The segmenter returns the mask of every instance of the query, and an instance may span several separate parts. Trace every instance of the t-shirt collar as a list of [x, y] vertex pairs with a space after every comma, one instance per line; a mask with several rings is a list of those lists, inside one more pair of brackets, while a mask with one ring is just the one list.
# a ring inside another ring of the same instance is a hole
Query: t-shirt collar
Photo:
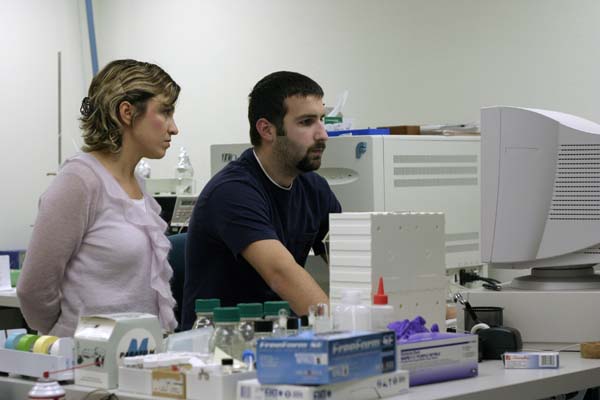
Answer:
[[252, 149], [252, 151], [257, 162], [261, 169], [265, 175], [274, 185], [283, 190], [289, 191], [291, 190], [293, 185], [293, 180], [289, 187], [285, 187], [279, 184], [273, 179], [272, 179], [264, 168], [254, 149]]

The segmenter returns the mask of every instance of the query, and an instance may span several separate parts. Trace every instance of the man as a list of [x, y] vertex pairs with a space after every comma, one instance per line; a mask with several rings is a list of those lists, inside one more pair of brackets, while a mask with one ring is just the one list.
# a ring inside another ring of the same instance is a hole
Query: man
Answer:
[[183, 329], [190, 329], [195, 318], [194, 301], [198, 298], [220, 298], [222, 306], [233, 306], [242, 302], [260, 302], [285, 299], [296, 314], [306, 315], [309, 305], [328, 302], [328, 297], [303, 267], [311, 247], [318, 254], [324, 255], [325, 249], [322, 241], [329, 228], [329, 213], [341, 213], [341, 207], [325, 180], [312, 171], [318, 169], [328, 136], [323, 124], [324, 110], [322, 88], [310, 78], [294, 72], [276, 72], [265, 77], [256, 84], [249, 96], [249, 118], [252, 147], [212, 178], [201, 193], [190, 221], [186, 249], [186, 266], [182, 321]]

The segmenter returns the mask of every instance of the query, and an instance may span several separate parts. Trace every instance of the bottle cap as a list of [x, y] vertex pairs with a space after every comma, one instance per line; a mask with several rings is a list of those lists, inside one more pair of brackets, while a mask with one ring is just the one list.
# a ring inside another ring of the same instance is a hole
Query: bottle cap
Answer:
[[288, 312], [288, 316], [290, 311], [289, 303], [286, 301], [267, 301], [265, 302], [264, 303], [264, 315], [267, 316], [279, 316], [279, 311], [280, 309], [284, 309]]
[[289, 330], [300, 330], [301, 328], [301, 319], [299, 318], [290, 318], [287, 320], [286, 327]]
[[240, 318], [262, 318], [263, 314], [263, 305], [260, 303], [240, 303], [237, 305], [240, 311]]
[[386, 293], [385, 295], [384, 288], [383, 278], [381, 277], [380, 276], [379, 280], [377, 293], [374, 295], [373, 300], [373, 304], [380, 305], [387, 305], [388, 303], [388, 297]]
[[304, 327], [310, 326], [309, 325], [309, 319], [307, 315], [304, 315], [300, 317], [301, 326]]
[[215, 323], [224, 322], [240, 322], [240, 312], [238, 307], [216, 307], [213, 311], [214, 315], [213, 319]]
[[231, 358], [223, 358], [221, 361], [221, 365], [226, 366], [233, 366], [234, 364], [234, 360]]
[[196, 299], [195, 302], [195, 311], [196, 313], [201, 312], [207, 313], [209, 312], [213, 312], [213, 308], [220, 307], [220, 299], [212, 298], [210, 299]]
[[254, 321], [254, 329], [255, 333], [271, 333], [273, 329], [273, 322], [269, 320], [257, 320], [259, 321]]

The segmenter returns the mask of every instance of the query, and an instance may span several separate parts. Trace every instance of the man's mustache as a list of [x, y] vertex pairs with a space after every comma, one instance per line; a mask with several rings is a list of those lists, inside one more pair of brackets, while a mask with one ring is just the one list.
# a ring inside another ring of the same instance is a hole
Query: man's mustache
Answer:
[[326, 149], [326, 144], [324, 143], [318, 143], [313, 146], [309, 148], [309, 151], [319, 150], [322, 151]]

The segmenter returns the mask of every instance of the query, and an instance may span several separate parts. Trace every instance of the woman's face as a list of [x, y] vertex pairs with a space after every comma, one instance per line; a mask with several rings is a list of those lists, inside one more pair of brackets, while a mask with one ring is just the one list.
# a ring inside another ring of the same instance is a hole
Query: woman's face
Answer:
[[150, 159], [159, 159], [165, 156], [167, 150], [170, 146], [171, 136], [175, 135], [179, 132], [174, 119], [174, 106], [167, 104], [163, 96], [155, 96], [147, 102], [146, 112], [136, 118], [131, 131], [131, 142], [136, 148], [140, 150], [141, 156]]

